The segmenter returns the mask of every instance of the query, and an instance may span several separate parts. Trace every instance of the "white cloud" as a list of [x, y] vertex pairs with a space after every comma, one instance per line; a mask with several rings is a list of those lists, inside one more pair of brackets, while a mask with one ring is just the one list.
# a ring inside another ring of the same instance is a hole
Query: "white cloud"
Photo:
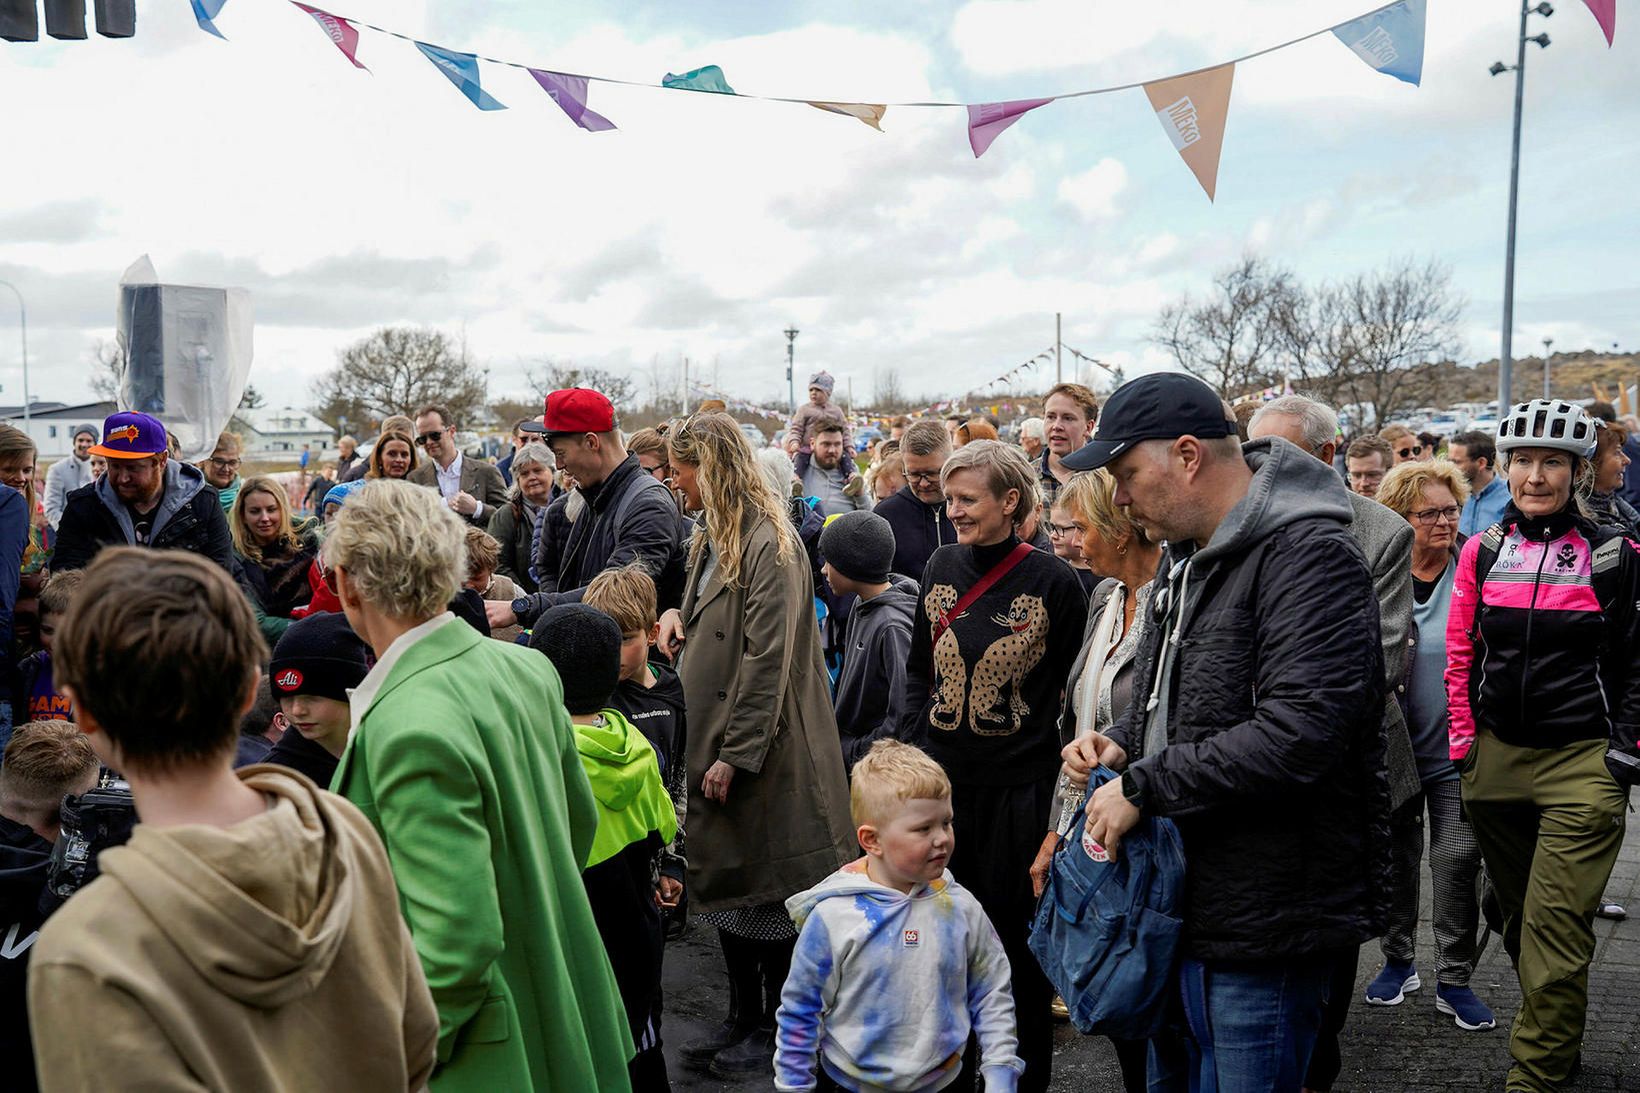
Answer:
[[1102, 159], [1087, 171], [1060, 179], [1057, 191], [1059, 199], [1072, 207], [1085, 221], [1098, 221], [1114, 217], [1117, 212], [1117, 199], [1127, 189], [1128, 173], [1121, 161], [1109, 157]]

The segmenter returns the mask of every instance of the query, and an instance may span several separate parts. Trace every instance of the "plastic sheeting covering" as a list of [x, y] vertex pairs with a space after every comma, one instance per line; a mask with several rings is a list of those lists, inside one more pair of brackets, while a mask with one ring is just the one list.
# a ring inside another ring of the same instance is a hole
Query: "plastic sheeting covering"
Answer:
[[117, 326], [120, 343], [126, 348], [127, 364], [116, 399], [121, 409], [153, 414], [177, 437], [182, 460], [194, 462], [208, 457], [242, 398], [252, 361], [253, 311], [249, 292], [243, 289], [161, 284], [146, 254], [125, 271], [120, 284]]

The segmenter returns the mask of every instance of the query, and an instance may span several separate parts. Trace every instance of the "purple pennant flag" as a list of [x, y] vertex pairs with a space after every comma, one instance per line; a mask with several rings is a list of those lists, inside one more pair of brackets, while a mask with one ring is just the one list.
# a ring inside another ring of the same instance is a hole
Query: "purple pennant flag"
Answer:
[[976, 158], [982, 156], [996, 138], [1029, 111], [1052, 102], [1054, 98], [1044, 98], [993, 103], [968, 105], [970, 145]]
[[592, 110], [587, 106], [588, 84], [587, 78], [531, 68], [527, 69], [543, 89], [561, 108], [568, 117], [580, 127], [591, 132], [614, 130], [616, 126], [606, 118]]

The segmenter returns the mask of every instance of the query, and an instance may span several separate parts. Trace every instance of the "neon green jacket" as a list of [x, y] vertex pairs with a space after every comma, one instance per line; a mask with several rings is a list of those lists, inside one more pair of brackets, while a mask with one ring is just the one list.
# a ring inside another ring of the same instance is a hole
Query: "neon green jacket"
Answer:
[[600, 726], [574, 725], [576, 747], [598, 805], [598, 823], [588, 861], [589, 868], [611, 858], [632, 843], [645, 839], [651, 831], [658, 833], [663, 843], [670, 843], [677, 831], [676, 813], [660, 777], [658, 759], [652, 746], [619, 712], [607, 708], [599, 712], [605, 723]]

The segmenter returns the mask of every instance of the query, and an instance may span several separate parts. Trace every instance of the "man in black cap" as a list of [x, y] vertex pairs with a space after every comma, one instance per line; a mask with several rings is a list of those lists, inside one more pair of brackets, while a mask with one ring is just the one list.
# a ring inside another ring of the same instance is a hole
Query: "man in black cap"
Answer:
[[1114, 500], [1168, 547], [1151, 596], [1152, 615], [1135, 662], [1134, 701], [1107, 737], [1096, 733], [1065, 750], [1071, 776], [1083, 778], [1095, 760], [1125, 772], [1089, 797], [1087, 834], [1119, 856], [1121, 836], [1145, 813], [1172, 818], [1179, 828], [1188, 864], [1180, 988], [1189, 1030], [1184, 1051], [1158, 1052], [1152, 1088], [1299, 1089], [1306, 1073], [1336, 955], [1382, 933], [1387, 919], [1389, 805], [1381, 721], [1384, 686], [1376, 597], [1365, 560], [1349, 532], [1352, 511], [1341, 479], [1322, 462], [1280, 437], [1238, 444], [1234, 422], [1217, 393], [1194, 377], [1169, 372], [1131, 380], [1112, 396], [1089, 443], [1063, 461], [1072, 471], [1107, 467], [1116, 483]]
[[75, 427], [73, 438], [73, 449], [70, 455], [53, 464], [47, 472], [44, 505], [50, 527], [56, 528], [61, 519], [69, 492], [92, 483], [90, 448], [100, 439], [97, 427], [91, 424], [83, 424]]

